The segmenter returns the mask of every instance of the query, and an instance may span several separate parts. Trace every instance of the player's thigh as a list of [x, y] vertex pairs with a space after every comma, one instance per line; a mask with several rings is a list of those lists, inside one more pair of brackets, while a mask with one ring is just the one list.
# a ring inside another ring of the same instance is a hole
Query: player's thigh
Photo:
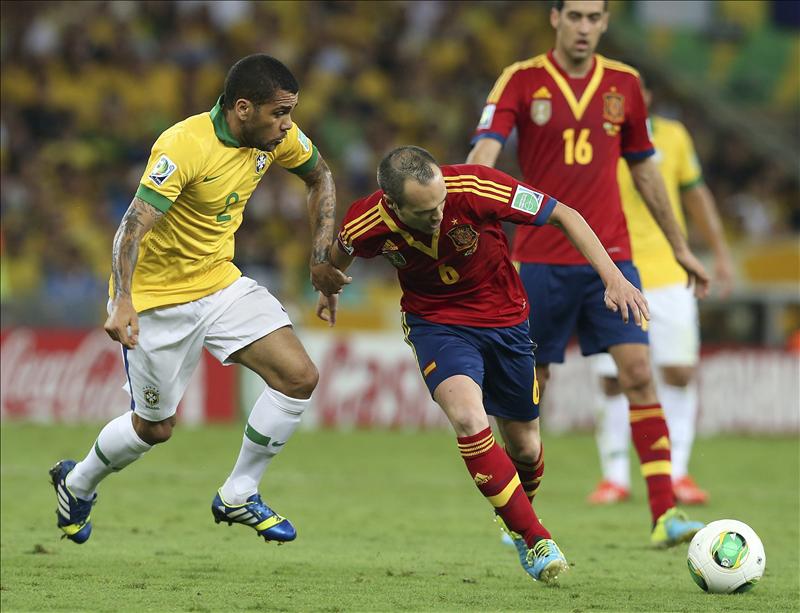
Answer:
[[697, 364], [699, 357], [699, 325], [697, 303], [691, 289], [681, 284], [646, 291], [645, 295], [649, 304], [651, 316], [649, 328], [652, 361], [654, 366], [659, 367], [679, 366], [691, 367]]
[[182, 305], [153, 309], [139, 314], [139, 341], [136, 347], [130, 350], [123, 347], [123, 358], [128, 380], [127, 387], [131, 393], [132, 408], [138, 416], [149, 422], [159, 422], [173, 416], [201, 356], [203, 344], [204, 328], [197, 324], [202, 306], [193, 301]]
[[221, 362], [226, 365], [236, 362], [231, 357], [258, 340], [281, 328], [292, 325], [288, 315], [278, 300], [266, 289], [247, 277], [242, 277], [219, 293], [212, 320], [209, 323], [205, 343], [206, 348]]
[[445, 378], [434, 390], [433, 397], [445, 413], [458, 436], [470, 436], [482, 431], [489, 427], [488, 417], [483, 407], [481, 387], [471, 378], [461, 373]]
[[[614, 312], [606, 308], [604, 298], [605, 288], [599, 276], [595, 273], [586, 275], [583, 279], [583, 292], [577, 326], [577, 332], [582, 354], [586, 356], [608, 351], [610, 347], [623, 344], [648, 344], [648, 335], [646, 330], [637, 326], [631, 317], [627, 323], [623, 321], [619, 312]], [[627, 280], [637, 288], [642, 288], [638, 272], [630, 261], [616, 263]]]
[[280, 392], [293, 397], [310, 395], [317, 381], [317, 370], [292, 328], [290, 319], [278, 300], [264, 288], [251, 279], [243, 277], [232, 286], [225, 299], [225, 307], [210, 324], [205, 340], [205, 345], [212, 354], [224, 364], [241, 363], [261, 376], [269, 386]]
[[537, 360], [543, 364], [563, 362], [566, 346], [575, 327], [579, 312], [581, 291], [580, 278], [576, 273], [580, 266], [560, 266], [536, 263], [521, 263], [519, 273], [527, 294], [530, 306], [529, 322], [531, 339], [536, 345]]
[[484, 377], [484, 363], [479, 347], [466, 327], [435, 323], [411, 314], [403, 313], [402, 324], [406, 342], [411, 346], [425, 383], [433, 397], [438, 386], [447, 379], [455, 375], [463, 375], [472, 379], [479, 388], [483, 387]]
[[287, 326], [274, 331], [232, 354], [231, 359], [258, 373], [270, 387], [288, 396], [295, 398], [309, 398], [318, 381], [317, 369], [291, 327]]
[[539, 416], [539, 385], [537, 381], [533, 345], [529, 338], [527, 321], [519, 325], [510, 327], [483, 329], [479, 331], [483, 343], [482, 350], [485, 371], [483, 388], [484, 404], [487, 413], [496, 417], [520, 421], [533, 421]]

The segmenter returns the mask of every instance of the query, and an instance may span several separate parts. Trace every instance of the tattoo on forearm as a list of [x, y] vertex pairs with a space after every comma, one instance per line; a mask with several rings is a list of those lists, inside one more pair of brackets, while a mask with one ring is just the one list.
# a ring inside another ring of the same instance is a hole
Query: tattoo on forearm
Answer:
[[316, 166], [304, 179], [308, 187], [308, 203], [312, 236], [311, 265], [327, 261], [329, 257], [329, 250], [333, 237], [336, 201], [335, 196], [335, 186], [332, 175], [326, 163], [321, 157]]
[[112, 273], [114, 285], [114, 297], [125, 296], [131, 296], [131, 287], [133, 274], [137, 261], [139, 244], [142, 237], [164, 214], [139, 198], [134, 199], [126, 212], [114, 237], [112, 255]]

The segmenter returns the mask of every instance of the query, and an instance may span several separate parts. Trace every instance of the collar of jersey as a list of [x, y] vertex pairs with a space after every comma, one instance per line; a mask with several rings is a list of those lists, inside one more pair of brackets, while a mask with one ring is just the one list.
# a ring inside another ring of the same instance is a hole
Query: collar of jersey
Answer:
[[221, 95], [214, 107], [210, 110], [210, 115], [216, 136], [221, 142], [227, 146], [239, 148], [241, 145], [233, 136], [227, 123], [223, 110], [223, 95]]

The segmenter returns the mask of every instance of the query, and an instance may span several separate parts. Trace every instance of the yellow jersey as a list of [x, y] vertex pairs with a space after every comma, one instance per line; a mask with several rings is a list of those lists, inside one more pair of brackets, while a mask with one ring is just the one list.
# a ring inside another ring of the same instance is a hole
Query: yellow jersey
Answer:
[[[650, 289], [687, 282], [687, 275], [674, 258], [670, 245], [636, 189], [626, 163], [621, 159], [618, 168], [618, 178], [623, 208], [630, 236], [634, 263], [640, 272], [643, 288]], [[702, 173], [691, 138], [686, 129], [680, 122], [653, 115], [651, 119], [651, 140], [656, 150], [654, 159], [664, 180], [673, 212], [682, 230], [686, 235], [686, 222], [681, 203], [681, 192], [702, 183]]]
[[[232, 262], [234, 251], [234, 234], [242, 222], [245, 205], [266, 171], [273, 162], [301, 176], [316, 166], [319, 152], [295, 123], [272, 153], [241, 146], [232, 135], [225, 119], [221, 97], [211, 111], [189, 117], [164, 131], [155, 143], [135, 196], [166, 213], [141, 241], [132, 284], [132, 300], [137, 312], [162, 306], [180, 304], [199, 299], [226, 287], [242, 275]], [[113, 276], [108, 289], [113, 298]]]

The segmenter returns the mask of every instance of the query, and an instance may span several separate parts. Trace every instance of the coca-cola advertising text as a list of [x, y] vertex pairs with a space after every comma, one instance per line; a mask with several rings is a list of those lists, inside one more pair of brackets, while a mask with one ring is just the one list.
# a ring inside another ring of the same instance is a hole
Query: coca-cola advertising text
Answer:
[[[0, 332], [0, 415], [4, 419], [16, 419], [46, 422], [67, 422], [105, 421], [118, 415], [131, 406], [130, 396], [123, 389], [126, 379], [120, 344], [113, 341], [101, 330], [79, 330], [10, 328]], [[178, 409], [178, 416], [182, 423], [191, 424], [234, 420], [237, 395], [236, 374], [233, 368], [225, 368], [205, 351]]]

